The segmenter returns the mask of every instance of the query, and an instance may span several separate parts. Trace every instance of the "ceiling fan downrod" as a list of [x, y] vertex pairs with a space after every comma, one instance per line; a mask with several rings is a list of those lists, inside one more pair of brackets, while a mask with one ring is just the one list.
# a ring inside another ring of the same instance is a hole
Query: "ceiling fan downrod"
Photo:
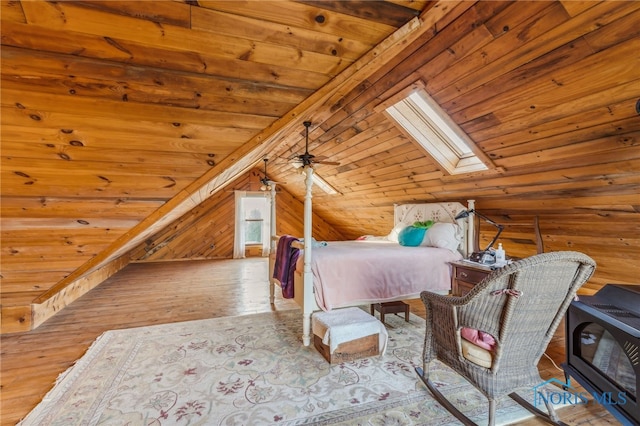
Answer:
[[263, 159], [264, 163], [264, 175], [262, 179], [260, 179], [260, 180], [262, 184], [261, 188], [260, 188], [262, 191], [271, 190], [271, 183], [272, 183], [269, 179], [267, 175], [267, 164], [268, 160], [269, 159], [265, 158]]
[[302, 161], [304, 167], [305, 166], [309, 166], [311, 163], [314, 157], [314, 155], [310, 154], [308, 150], [309, 138], [309, 127], [313, 124], [309, 121], [304, 121], [303, 124], [304, 125], [306, 129], [305, 134], [305, 150], [304, 154], [300, 156], [300, 160]]

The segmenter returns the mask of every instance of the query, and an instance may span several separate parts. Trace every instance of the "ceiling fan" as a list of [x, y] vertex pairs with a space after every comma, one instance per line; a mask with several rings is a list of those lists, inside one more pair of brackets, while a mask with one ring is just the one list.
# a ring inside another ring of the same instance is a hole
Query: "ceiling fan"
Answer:
[[318, 164], [339, 165], [339, 162], [327, 161], [324, 159], [327, 157], [317, 157], [309, 153], [308, 149], [309, 139], [309, 128], [311, 125], [311, 121], [306, 121], [302, 123], [306, 127], [305, 134], [305, 152], [302, 154], [296, 156], [291, 159], [295, 168], [305, 167], [309, 166], [313, 164]]
[[276, 182], [269, 179], [267, 173], [267, 166], [268, 160], [269, 159], [265, 158], [263, 159], [264, 163], [264, 174], [263, 178], [259, 179], [262, 185], [260, 189], [263, 191], [271, 190], [272, 189], [272, 185], [277, 184], [281, 183], [280, 182]]

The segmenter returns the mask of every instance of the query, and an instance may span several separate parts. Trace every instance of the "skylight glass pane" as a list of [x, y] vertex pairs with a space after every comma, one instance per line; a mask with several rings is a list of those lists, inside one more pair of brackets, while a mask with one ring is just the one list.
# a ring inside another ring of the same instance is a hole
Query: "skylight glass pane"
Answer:
[[466, 173], [471, 171], [486, 170], [487, 166], [475, 155], [467, 143], [468, 137], [439, 106], [435, 101], [422, 91], [416, 91], [387, 109], [387, 113], [421, 145], [428, 151], [431, 156], [451, 174]]
[[312, 176], [312, 181], [318, 186], [325, 192], [330, 195], [333, 195], [338, 194], [338, 191], [321, 177], [315, 173]]
[[432, 124], [441, 136], [441, 140], [448, 145], [450, 149], [456, 153], [459, 158], [466, 154], [473, 155], [473, 153], [466, 143], [462, 139], [458, 132], [462, 132], [461, 128], [457, 132], [454, 126], [457, 127], [447, 115], [447, 122], [443, 118], [444, 112], [438, 107], [433, 106], [418, 92], [414, 92], [407, 99], [412, 103], [420, 115], [422, 121]]

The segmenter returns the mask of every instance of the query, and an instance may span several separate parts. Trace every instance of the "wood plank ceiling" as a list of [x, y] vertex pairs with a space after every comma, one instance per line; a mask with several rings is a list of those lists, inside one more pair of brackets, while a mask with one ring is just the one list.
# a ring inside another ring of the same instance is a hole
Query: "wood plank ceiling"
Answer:
[[[309, 150], [341, 164], [319, 166], [316, 171], [341, 193], [335, 197], [314, 190], [315, 212], [344, 238], [389, 232], [393, 203], [477, 199], [478, 209], [506, 224], [505, 244], [515, 256], [535, 253], [533, 222], [539, 221], [547, 251], [571, 248], [593, 255], [602, 267], [593, 289], [608, 281], [634, 282], [640, 269], [628, 265], [639, 257], [640, 235], [640, 116], [640, 2], [546, 2], [296, 1], [1, 1], [2, 65], [2, 319], [18, 328], [36, 325], [128, 262], [126, 254], [182, 216], [269, 157], [270, 176], [297, 200], [304, 197], [302, 179], [287, 159], [304, 151], [303, 120], [312, 120]], [[450, 176], [379, 110], [385, 100], [417, 84], [425, 89], [493, 162], [489, 172]]]

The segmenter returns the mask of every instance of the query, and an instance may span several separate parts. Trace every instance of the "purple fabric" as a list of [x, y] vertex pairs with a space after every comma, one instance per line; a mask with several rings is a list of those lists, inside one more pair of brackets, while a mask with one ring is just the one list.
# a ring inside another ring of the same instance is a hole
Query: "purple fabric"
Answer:
[[294, 275], [296, 264], [300, 251], [299, 249], [291, 247], [292, 242], [297, 241], [297, 238], [289, 235], [284, 235], [279, 238], [275, 260], [273, 278], [277, 279], [281, 284], [282, 292], [284, 298], [294, 298]]

